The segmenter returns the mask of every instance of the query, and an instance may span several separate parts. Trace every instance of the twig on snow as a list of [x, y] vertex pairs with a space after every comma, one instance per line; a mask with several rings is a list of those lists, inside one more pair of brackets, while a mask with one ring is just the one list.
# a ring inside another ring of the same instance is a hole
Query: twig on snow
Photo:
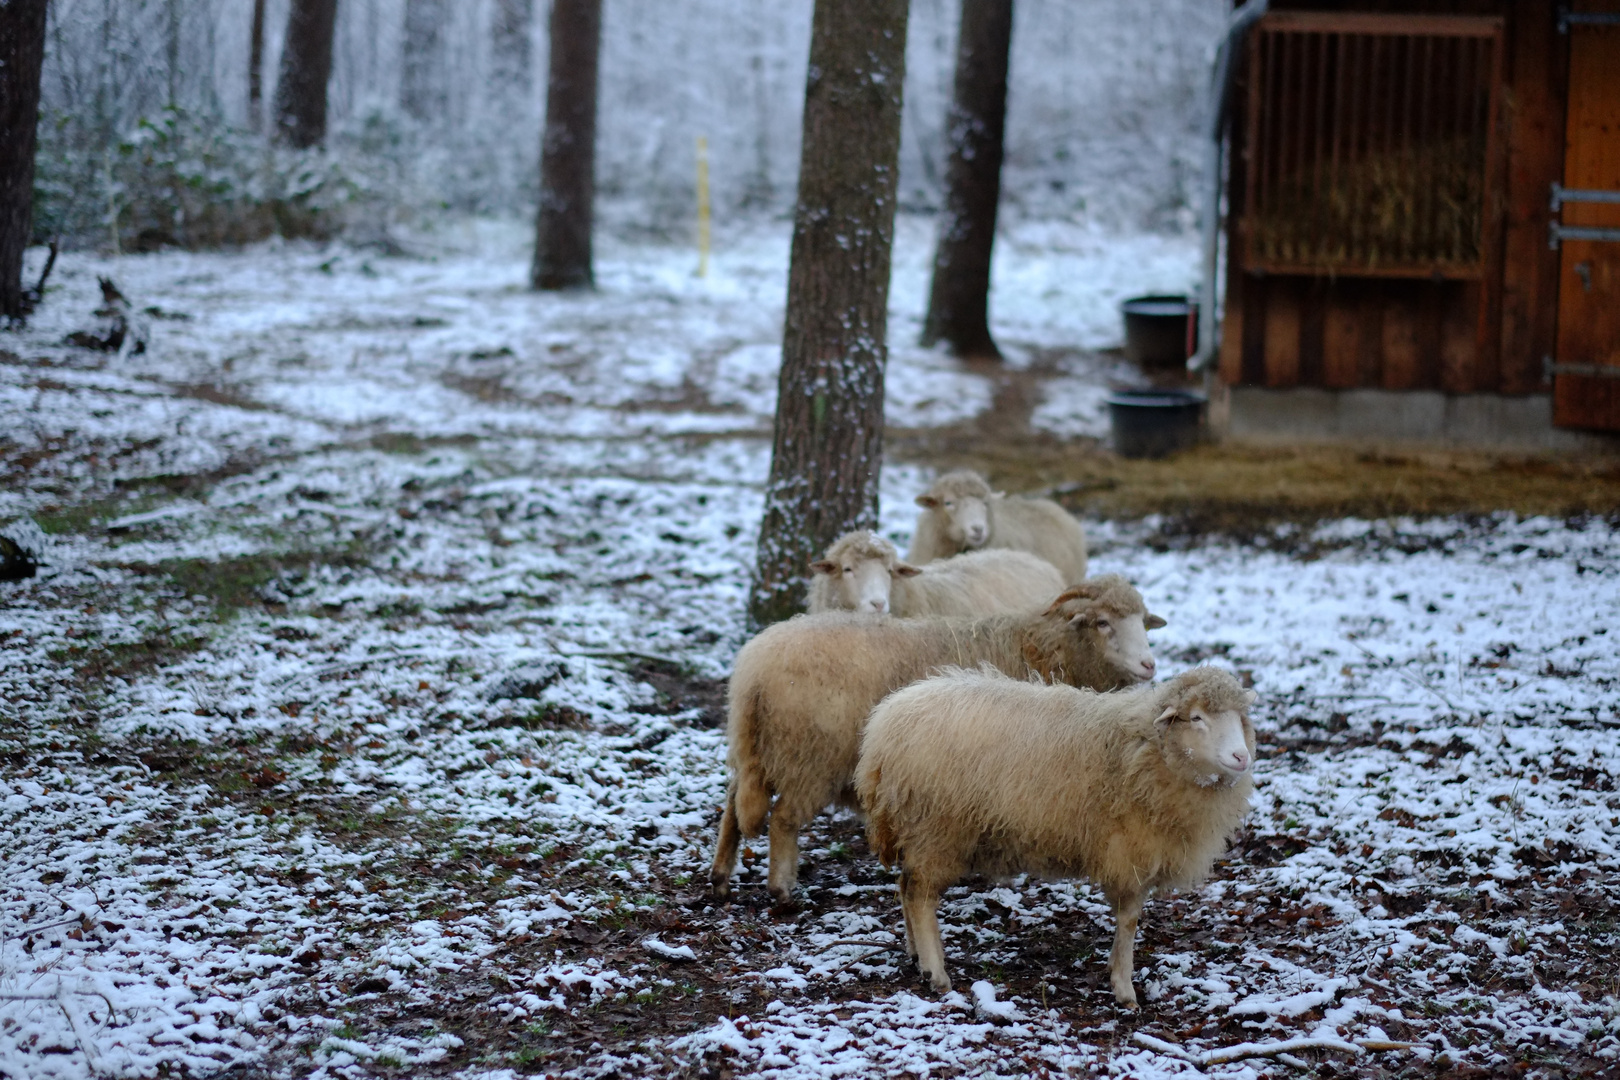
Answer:
[[1348, 642], [1369, 659], [1376, 661], [1383, 660], [1387, 662], [1389, 669], [1413, 685], [1433, 695], [1454, 713], [1461, 711], [1442, 693], [1424, 680], [1414, 676], [1403, 668], [1395, 666], [1394, 658], [1381, 658], [1353, 639], [1347, 638]]
[[285, 689], [301, 681], [312, 678], [317, 679], [385, 661], [416, 658], [428, 655], [440, 650], [426, 648], [375, 655], [296, 673], [275, 684], [276, 689]]
[[1194, 1064], [1199, 1069], [1252, 1057], [1291, 1057], [1294, 1052], [1304, 1050], [1325, 1050], [1353, 1054], [1374, 1051], [1409, 1049], [1418, 1044], [1385, 1040], [1344, 1040], [1330, 1037], [1314, 1036], [1264, 1043], [1242, 1043], [1198, 1053], [1142, 1032], [1134, 1032], [1131, 1040], [1139, 1046]]
[[86, 919], [88, 916], [82, 913], [76, 913], [54, 921], [22, 929], [12, 933], [0, 935], [0, 939], [9, 940], [26, 937], [60, 926], [66, 925]]
[[842, 946], [867, 946], [877, 948], [891, 948], [895, 943], [891, 941], [885, 942], [872, 939], [855, 939], [841, 939], [830, 942], [820, 949], [817, 949], [818, 953], [829, 951], [834, 948]]
[[83, 1032], [78, 1017], [70, 1007], [62, 992], [61, 980], [59, 976], [56, 997], [58, 1005], [67, 1019], [85, 1055], [87, 1064], [93, 1076], [101, 1071], [99, 1060], [92, 1041]]

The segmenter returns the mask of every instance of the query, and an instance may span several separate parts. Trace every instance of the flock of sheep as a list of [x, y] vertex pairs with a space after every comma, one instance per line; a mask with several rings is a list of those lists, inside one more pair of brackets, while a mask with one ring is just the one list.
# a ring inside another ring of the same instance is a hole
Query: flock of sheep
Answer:
[[797, 881], [800, 828], [835, 802], [864, 812], [870, 846], [886, 866], [897, 868], [908, 951], [937, 990], [949, 989], [936, 910], [943, 891], [968, 874], [1086, 876], [1100, 884], [1117, 920], [1108, 970], [1117, 1001], [1133, 1008], [1132, 951], [1141, 906], [1152, 891], [1201, 881], [1248, 809], [1255, 735], [1247, 712], [1256, 697], [1225, 670], [1201, 666], [1158, 686], [1146, 631], [1166, 625], [1117, 574], [1087, 578], [1086, 539], [1078, 522], [1050, 500], [1005, 497], [971, 471], [944, 474], [916, 501], [923, 509], [905, 562], [891, 543], [864, 530], [844, 535], [814, 564], [808, 614], [768, 627], [739, 651], [730, 683], [727, 734], [730, 776], [710, 878], [715, 895], [727, 896], [741, 838], [769, 832], [768, 889], [775, 901], [787, 902]]

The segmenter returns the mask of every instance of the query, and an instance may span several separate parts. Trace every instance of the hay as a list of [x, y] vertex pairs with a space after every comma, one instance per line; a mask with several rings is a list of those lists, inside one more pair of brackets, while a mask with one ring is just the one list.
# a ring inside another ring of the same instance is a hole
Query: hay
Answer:
[[1277, 181], [1248, 216], [1251, 258], [1263, 264], [1305, 267], [1324, 273], [1413, 271], [1452, 273], [1474, 269], [1480, 264], [1484, 197], [1484, 147], [1479, 140], [1460, 137], [1375, 152], [1333, 169], [1326, 161], [1311, 165]]

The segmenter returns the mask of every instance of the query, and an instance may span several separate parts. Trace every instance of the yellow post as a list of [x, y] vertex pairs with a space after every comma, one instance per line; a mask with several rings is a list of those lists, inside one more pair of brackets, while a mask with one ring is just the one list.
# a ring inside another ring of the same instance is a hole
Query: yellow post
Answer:
[[698, 136], [696, 140], [696, 189], [699, 259], [696, 277], [706, 277], [710, 250], [710, 208], [708, 146], [706, 137]]

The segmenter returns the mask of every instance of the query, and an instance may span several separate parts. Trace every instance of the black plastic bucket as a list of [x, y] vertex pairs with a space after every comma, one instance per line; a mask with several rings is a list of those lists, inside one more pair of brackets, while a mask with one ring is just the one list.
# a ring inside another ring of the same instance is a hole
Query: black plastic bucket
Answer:
[[1113, 447], [1121, 456], [1131, 458], [1161, 457], [1196, 445], [1200, 441], [1205, 396], [1191, 391], [1155, 390], [1123, 390], [1110, 393], [1106, 399], [1110, 412]]
[[1183, 295], [1148, 295], [1125, 300], [1121, 305], [1125, 327], [1125, 355], [1128, 360], [1144, 370], [1185, 370], [1185, 362], [1197, 347], [1195, 306]]

